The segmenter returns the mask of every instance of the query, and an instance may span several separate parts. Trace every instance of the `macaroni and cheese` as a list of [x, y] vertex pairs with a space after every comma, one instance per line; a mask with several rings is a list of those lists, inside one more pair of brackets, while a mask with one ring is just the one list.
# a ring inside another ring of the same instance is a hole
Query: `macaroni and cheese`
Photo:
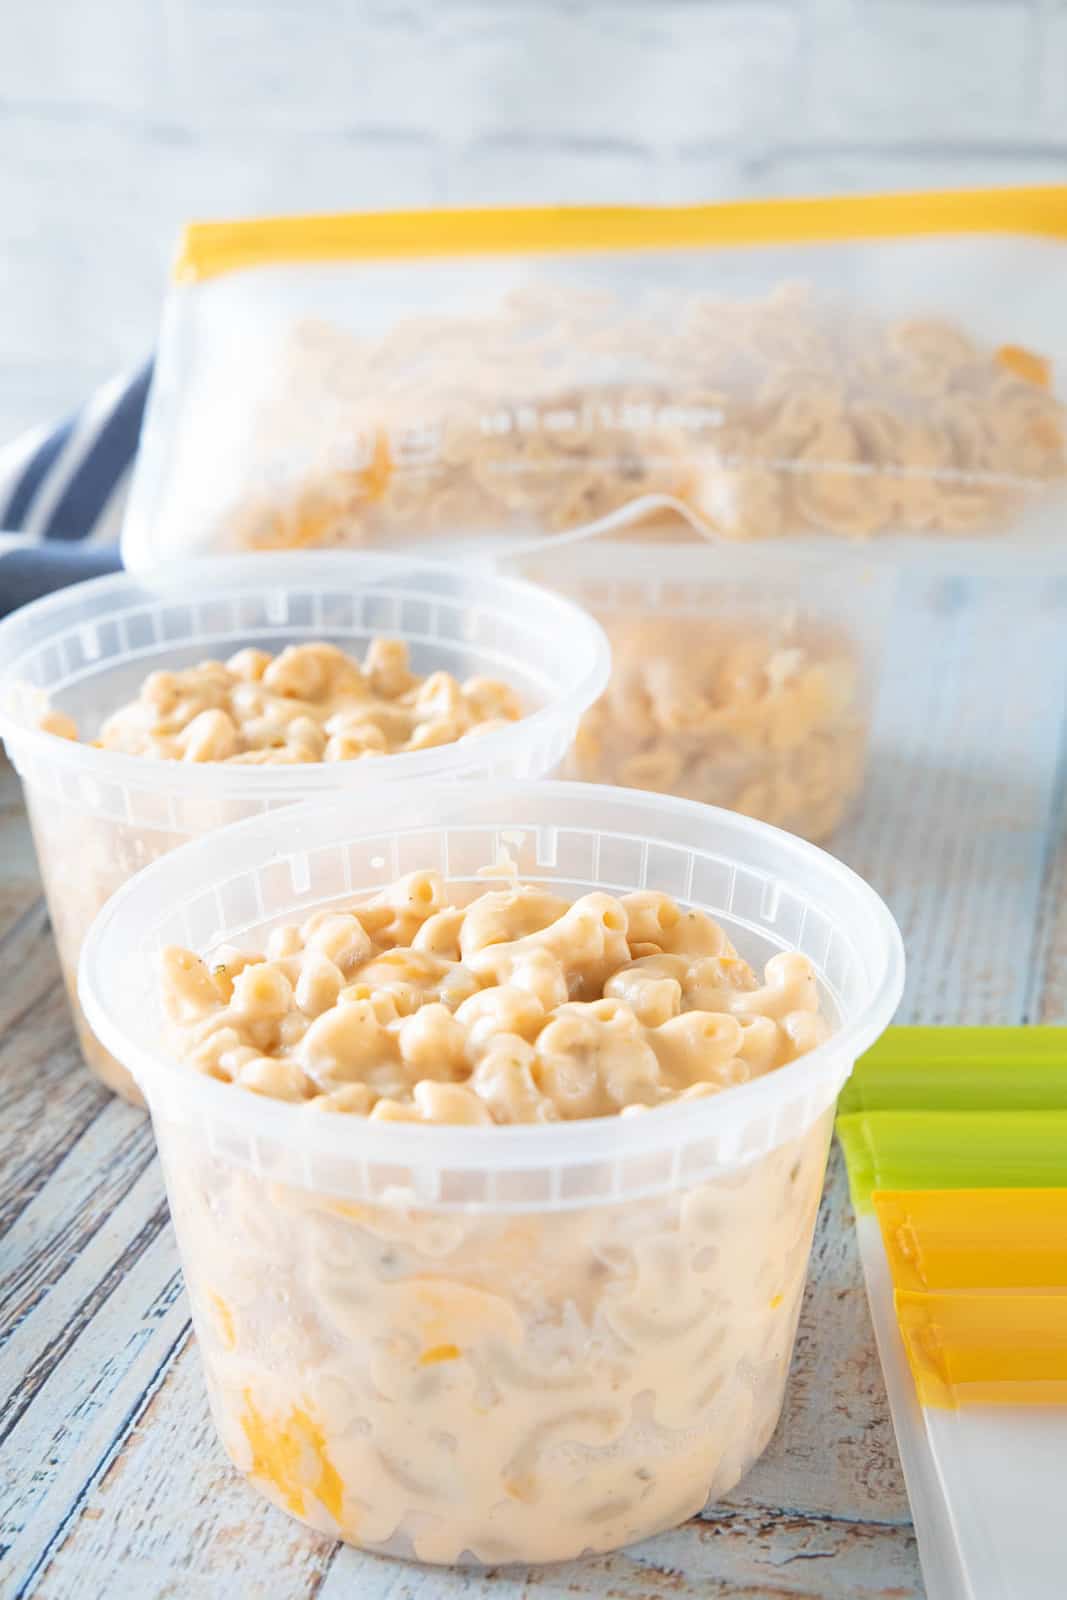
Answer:
[[[797, 282], [784, 282], [759, 299], [676, 293], [666, 317], [662, 301], [631, 304], [615, 293], [544, 284], [518, 288], [486, 315], [412, 317], [375, 339], [310, 319], [293, 329], [255, 423], [245, 491], [230, 507], [217, 531], [230, 546], [264, 549], [387, 542], [428, 533], [523, 528], [551, 533], [583, 526], [646, 496], [666, 496], [719, 536], [744, 541], [810, 532], [860, 540], [886, 531], [960, 536], [1009, 524], [1030, 492], [1046, 488], [1067, 471], [1065, 407], [1052, 391], [1049, 362], [1016, 345], [993, 346], [942, 314], [899, 318], [862, 311]], [[278, 459], [296, 464], [279, 481]]]
[[261, 954], [225, 947], [206, 960], [174, 946], [163, 955], [163, 991], [181, 1051], [194, 1068], [262, 1095], [379, 1120], [477, 1124], [542, 1122], [630, 1113], [676, 1099], [713, 1094], [792, 1061], [826, 1039], [812, 964], [799, 953], [779, 953], [768, 962], [761, 982], [706, 913], [682, 909], [661, 893], [587, 894], [570, 904], [543, 888], [519, 885], [484, 893], [466, 907], [450, 903], [438, 873], [412, 873], [362, 907], [317, 913], [302, 925], [276, 928]]
[[584, 717], [570, 761], [578, 778], [673, 794], [741, 812], [818, 842], [834, 832], [863, 784], [869, 725], [868, 686], [859, 647], [841, 628], [784, 617], [775, 622], [743, 617], [606, 613], [600, 618], [612, 645], [613, 675], [607, 691]]
[[[94, 743], [100, 748], [161, 759], [259, 765], [342, 761], [431, 748], [480, 734], [522, 716], [515, 692], [494, 678], [475, 676], [461, 683], [445, 670], [422, 677], [412, 672], [404, 640], [375, 637], [361, 663], [335, 645], [317, 641], [288, 647], [277, 655], [253, 647], [240, 650], [224, 662], [208, 660], [186, 669], [153, 671], [143, 682], [137, 699], [117, 709], [104, 722]], [[77, 724], [62, 712], [48, 711], [40, 721], [46, 731], [77, 740]]]
[[[241, 649], [224, 661], [207, 660], [189, 668], [153, 671], [144, 680], [136, 699], [110, 713], [91, 743], [99, 749], [167, 761], [270, 766], [358, 760], [431, 748], [473, 738], [519, 719], [523, 712], [515, 692], [502, 681], [478, 674], [461, 682], [445, 670], [421, 676], [412, 671], [405, 642], [376, 636], [361, 661], [334, 645], [319, 641], [290, 646], [276, 654], [253, 648]], [[83, 935], [102, 904], [129, 875], [184, 841], [189, 828], [143, 825], [131, 819], [94, 818], [89, 828], [76, 805], [27, 785], [26, 798], [64, 976], [83, 1053], [92, 1070], [109, 1087], [138, 1105], [144, 1102], [129, 1073], [97, 1042], [84, 1022], [77, 997], [75, 973]], [[223, 794], [217, 801], [204, 797], [198, 827], [217, 827], [248, 814], [249, 804], [229, 802]], [[49, 709], [38, 719], [42, 730], [77, 742], [78, 723], [63, 711]], [[77, 841], [77, 868], [72, 872], [71, 841]]]
[[[558, 1209], [423, 1211], [406, 1202], [357, 1204], [284, 1183], [210, 1152], [200, 1129], [160, 1109], [156, 1125], [216, 1422], [229, 1456], [278, 1506], [331, 1535], [384, 1552], [437, 1562], [545, 1562], [613, 1548], [679, 1523], [731, 1489], [769, 1442], [780, 1412], [821, 1186], [832, 1111], [823, 1112], [803, 1134], [710, 1180], [649, 1196]], [[827, 1036], [808, 959], [793, 953], [773, 956], [760, 981], [711, 918], [657, 893], [586, 894], [570, 903], [541, 886], [509, 883], [459, 905], [434, 872], [417, 872], [353, 909], [328, 908], [270, 934], [261, 953], [224, 947], [205, 959], [175, 947], [163, 952], [162, 997], [180, 1052], [195, 1071], [292, 1104], [293, 1119], [351, 1114], [382, 1122], [546, 1125], [545, 1140], [569, 1118], [647, 1115], [663, 1103], [715, 1095], [801, 1056]]]
[[564, 1210], [467, 1214], [348, 1202], [249, 1172], [206, 1150], [202, 1132], [158, 1111], [155, 1120], [214, 1419], [234, 1465], [279, 1506], [332, 1537], [395, 1555], [433, 1562], [548, 1562], [613, 1549], [674, 1526], [732, 1490], [767, 1446], [781, 1411], [823, 1177], [833, 1112], [825, 1111], [805, 1133], [727, 1174], [668, 1194]]

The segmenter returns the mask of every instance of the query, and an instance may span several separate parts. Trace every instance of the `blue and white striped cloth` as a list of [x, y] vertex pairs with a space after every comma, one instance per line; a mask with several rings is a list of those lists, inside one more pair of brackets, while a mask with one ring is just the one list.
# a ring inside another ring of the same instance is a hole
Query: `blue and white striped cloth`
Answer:
[[129, 480], [137, 449], [152, 369], [150, 363], [136, 373], [110, 380], [85, 405], [58, 427], [36, 429], [0, 450], [0, 616], [51, 590], [119, 568], [118, 540]]

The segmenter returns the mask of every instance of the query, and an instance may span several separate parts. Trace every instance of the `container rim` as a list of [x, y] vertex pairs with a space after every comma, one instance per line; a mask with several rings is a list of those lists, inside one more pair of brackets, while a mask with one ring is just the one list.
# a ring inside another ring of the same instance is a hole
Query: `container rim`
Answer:
[[[521, 720], [472, 739], [415, 752], [398, 752], [376, 762], [247, 767], [216, 763], [186, 763], [99, 749], [28, 726], [5, 705], [3, 691], [15, 687], [21, 662], [45, 645], [50, 634], [86, 622], [103, 623], [124, 615], [123, 599], [154, 593], [161, 602], [183, 603], [194, 585], [210, 586], [213, 597], [238, 598], [299, 582], [334, 586], [342, 593], [355, 582], [420, 577], [431, 585], [456, 578], [457, 566], [407, 555], [360, 551], [295, 552], [223, 557], [205, 557], [169, 564], [152, 574], [125, 572], [92, 579], [31, 602], [0, 622], [0, 737], [63, 769], [133, 788], [203, 796], [270, 800], [279, 796], [300, 797], [358, 787], [369, 789], [417, 779], [440, 778], [473, 765], [480, 770], [505, 761], [535, 741], [543, 729], [577, 721], [608, 684], [611, 666], [610, 646], [600, 623], [575, 602], [525, 578], [499, 575], [479, 567], [463, 569], [485, 598], [480, 602], [488, 612], [500, 607], [520, 619], [541, 613], [547, 630], [558, 631], [576, 678], [570, 686]], [[114, 597], [115, 609], [90, 618], [76, 616], [86, 598], [105, 602]]]
[[[534, 1166], [571, 1167], [596, 1158], [652, 1155], [722, 1132], [725, 1118], [739, 1128], [791, 1098], [835, 1080], [826, 1102], [832, 1101], [856, 1058], [880, 1035], [896, 1011], [903, 990], [905, 962], [901, 931], [880, 896], [856, 873], [823, 850], [767, 824], [694, 801], [624, 789], [548, 779], [531, 786], [520, 783], [425, 785], [406, 803], [378, 793], [361, 805], [348, 841], [462, 825], [463, 806], [500, 807], [501, 819], [472, 825], [515, 829], [533, 826], [521, 820], [523, 799], [590, 806], [588, 825], [607, 835], [613, 811], [638, 805], [649, 812], [648, 841], [656, 842], [654, 818], [661, 815], [703, 824], [723, 839], [772, 845], [775, 858], [846, 892], [880, 948], [866, 1004], [821, 1046], [787, 1066], [717, 1096], [658, 1108], [654, 1115], [575, 1120], [546, 1126], [472, 1127], [376, 1123], [360, 1117], [297, 1117], [292, 1106], [244, 1092], [191, 1071], [160, 1046], [158, 1022], [145, 1017], [140, 1038], [130, 1037], [114, 999], [123, 956], [117, 948], [132, 935], [143, 946], [152, 909], [180, 902], [212, 859], [224, 840], [227, 866], [235, 874], [303, 853], [276, 847], [304, 831], [312, 840], [331, 818], [336, 824], [336, 809], [315, 801], [243, 821], [183, 845], [136, 875], [100, 910], [84, 941], [78, 975], [78, 998], [91, 1029], [137, 1080], [151, 1106], [155, 1094], [166, 1089], [207, 1117], [324, 1157], [496, 1171]], [[410, 822], [413, 807], [423, 820]]]

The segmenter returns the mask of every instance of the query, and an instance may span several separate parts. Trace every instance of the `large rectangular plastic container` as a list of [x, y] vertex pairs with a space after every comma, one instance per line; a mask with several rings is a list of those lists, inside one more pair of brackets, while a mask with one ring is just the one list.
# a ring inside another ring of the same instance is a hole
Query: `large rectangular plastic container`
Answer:
[[[76, 1001], [75, 974], [81, 941], [98, 908], [134, 871], [197, 834], [300, 799], [406, 787], [417, 779], [537, 778], [557, 767], [571, 745], [580, 716], [607, 681], [608, 651], [601, 629], [575, 606], [531, 585], [407, 558], [351, 552], [318, 552], [180, 563], [152, 576], [118, 575], [81, 584], [27, 606], [0, 624], [0, 733], [22, 781], [61, 962], [85, 1059], [102, 1081], [128, 1098], [140, 1100], [131, 1079], [90, 1034]], [[501, 677], [530, 711], [522, 720], [469, 741], [367, 761], [263, 767], [159, 760], [104, 750], [39, 731], [45, 706], [70, 714], [88, 738], [111, 711], [132, 698], [152, 670], [181, 668], [252, 646], [276, 652], [290, 644], [322, 639], [361, 655], [375, 634], [405, 639], [414, 671]]]
[[898, 571], [890, 560], [851, 548], [789, 544], [731, 545], [688, 539], [676, 524], [655, 541], [640, 533], [594, 537], [562, 543], [543, 555], [532, 552], [501, 564], [557, 589], [594, 613], [609, 634], [613, 673], [607, 691], [585, 715], [566, 770], [578, 778], [682, 796], [741, 812], [818, 842], [829, 838], [858, 802], [865, 779], [870, 728]]
[[[614, 1548], [675, 1525], [736, 1485], [770, 1440], [781, 1410], [819, 1200], [835, 1099], [855, 1060], [890, 1021], [904, 982], [901, 937], [879, 897], [843, 865], [801, 841], [743, 817], [661, 796], [550, 781], [535, 785], [426, 786], [360, 803], [350, 794], [245, 823], [192, 844], [137, 876], [103, 910], [84, 943], [79, 989], [89, 1022], [144, 1091], [154, 1118], [216, 1425], [231, 1460], [272, 1501], [321, 1531], [371, 1549], [433, 1562], [546, 1562]], [[451, 885], [485, 884], [478, 871], [507, 849], [521, 877], [572, 898], [588, 891], [660, 890], [711, 913], [753, 963], [796, 948], [812, 960], [832, 1038], [797, 1062], [719, 1095], [639, 1115], [510, 1128], [419, 1126], [322, 1113], [263, 1099], [180, 1066], [165, 1055], [155, 954], [171, 942], [205, 953], [220, 940], [243, 942], [328, 904], [349, 903], [415, 868], [439, 869]]]

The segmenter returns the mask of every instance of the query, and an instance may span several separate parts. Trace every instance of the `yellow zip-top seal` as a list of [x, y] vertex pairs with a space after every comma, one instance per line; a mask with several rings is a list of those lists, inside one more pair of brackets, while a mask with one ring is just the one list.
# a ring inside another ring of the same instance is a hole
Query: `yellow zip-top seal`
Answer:
[[470, 256], [657, 251], [857, 241], [866, 239], [962, 234], [1015, 234], [1067, 239], [1067, 185], [795, 199], [739, 201], [697, 206], [636, 206], [473, 209], [313, 215], [192, 223], [184, 231], [173, 271], [176, 281], [202, 281], [240, 270], [281, 263], [390, 260]]
[[901, 1333], [921, 1404], [943, 1408], [977, 1405], [1067, 1405], [1067, 1295], [1064, 1291], [918, 1293], [896, 1290], [895, 1303]]
[[909, 1192], [875, 1191], [871, 1197], [880, 1226], [893, 1283], [898, 1290], [919, 1292], [956, 1290], [1067, 1289], [1067, 1189], [1019, 1189], [920, 1190]]

